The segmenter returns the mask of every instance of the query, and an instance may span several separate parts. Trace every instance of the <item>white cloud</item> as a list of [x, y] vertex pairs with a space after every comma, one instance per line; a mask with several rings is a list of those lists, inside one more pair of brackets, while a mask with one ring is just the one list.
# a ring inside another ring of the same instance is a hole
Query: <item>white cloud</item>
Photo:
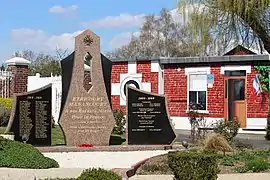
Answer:
[[11, 32], [11, 37], [12, 41], [16, 46], [18, 48], [28, 49], [39, 52], [40, 51], [48, 52], [52, 52], [56, 50], [56, 48], [66, 49], [73, 50], [74, 46], [75, 36], [76, 36], [83, 31], [78, 31], [71, 33], [65, 33], [58, 35], [52, 35], [40, 30], [26, 28], [22, 28], [20, 29], [13, 29]]
[[119, 34], [113, 37], [109, 43], [110, 48], [115, 49], [122, 47], [122, 46], [128, 44], [131, 40], [133, 34], [136, 38], [137, 37], [139, 36], [139, 32], [132, 33], [130, 32], [126, 32]]
[[[106, 28], [113, 28], [134, 27], [140, 27], [143, 25], [144, 21], [145, 14], [133, 15], [133, 16], [129, 14], [130, 15], [123, 15], [106, 17], [102, 19], [95, 21], [91, 22], [90, 21], [88, 25], [90, 26]], [[202, 10], [204, 6], [201, 4], [194, 4], [186, 7], [184, 12], [182, 12], [177, 9], [173, 9], [169, 12], [172, 16], [173, 20], [181, 25], [183, 25], [186, 16], [188, 18], [188, 14], [193, 11], [198, 11]], [[129, 43], [131, 39], [132, 33], [130, 32], [124, 32], [120, 34], [118, 34], [112, 38], [109, 44], [112, 49], [118, 48]], [[139, 32], [134, 33], [138, 35], [139, 35]], [[185, 13], [185, 17], [184, 18], [183, 13]]]
[[77, 5], [65, 6], [56, 5], [54, 6], [50, 8], [49, 7], [49, 12], [52, 13], [61, 14], [68, 13], [72, 13], [77, 12], [75, 11], [79, 8], [78, 7]]
[[131, 15], [133, 14], [121, 14], [117, 16], [108, 16], [101, 19], [96, 20], [87, 22], [83, 22], [81, 23], [84, 27], [97, 28], [124, 28], [139, 27], [143, 24], [144, 20], [145, 14]]

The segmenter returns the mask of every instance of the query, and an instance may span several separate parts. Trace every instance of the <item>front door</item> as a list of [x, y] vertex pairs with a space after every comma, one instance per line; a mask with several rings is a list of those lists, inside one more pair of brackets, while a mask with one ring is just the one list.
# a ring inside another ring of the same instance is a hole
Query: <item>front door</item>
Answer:
[[246, 93], [246, 77], [241, 76], [243, 77], [225, 77], [225, 98], [224, 105], [225, 119], [229, 120], [233, 120], [234, 118], [238, 119], [241, 125], [241, 129], [246, 127], [246, 97], [245, 99]]

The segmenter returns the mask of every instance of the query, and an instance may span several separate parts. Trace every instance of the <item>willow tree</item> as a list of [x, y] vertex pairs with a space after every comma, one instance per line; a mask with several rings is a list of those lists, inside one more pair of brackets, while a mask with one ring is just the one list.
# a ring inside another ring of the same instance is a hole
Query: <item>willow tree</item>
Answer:
[[[198, 34], [201, 36], [202, 41], [207, 41], [210, 35], [204, 32], [211, 31], [211, 38], [215, 39], [216, 44], [220, 44], [224, 48], [235, 43], [244, 45], [250, 47], [257, 48], [261, 53], [264, 51], [270, 53], [270, 0], [182, 0], [179, 4], [179, 10], [186, 15], [184, 19], [185, 24], [189, 29], [191, 37], [197, 38]], [[261, 65], [261, 64], [254, 67], [260, 74], [263, 89], [269, 92], [269, 78], [270, 66]], [[266, 139], [270, 140], [270, 92], [269, 95], [269, 107], [267, 123], [267, 130]], [[220, 49], [220, 46], [215, 48]]]

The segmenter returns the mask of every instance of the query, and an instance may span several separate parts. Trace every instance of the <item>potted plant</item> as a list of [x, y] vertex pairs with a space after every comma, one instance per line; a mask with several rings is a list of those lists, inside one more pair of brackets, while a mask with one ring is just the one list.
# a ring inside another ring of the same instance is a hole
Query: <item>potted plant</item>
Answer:
[[10, 140], [14, 140], [14, 133], [12, 132], [6, 132], [8, 133], [0, 134], [1, 137], [2, 135], [2, 137]]

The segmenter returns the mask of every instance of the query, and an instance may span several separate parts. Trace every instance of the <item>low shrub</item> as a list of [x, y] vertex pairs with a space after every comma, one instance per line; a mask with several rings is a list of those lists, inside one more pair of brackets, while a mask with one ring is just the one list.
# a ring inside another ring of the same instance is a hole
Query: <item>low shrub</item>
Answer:
[[98, 169], [94, 168], [92, 168], [90, 169], [84, 170], [81, 175], [76, 179], [79, 180], [122, 180], [122, 177], [117, 174], [116, 173], [112, 171], [99, 168]]
[[126, 123], [126, 120], [122, 111], [123, 110], [117, 110], [117, 109], [113, 111], [114, 119], [115, 117], [116, 124], [113, 130], [113, 134], [115, 134], [122, 135], [124, 132], [124, 127]]
[[228, 142], [231, 142], [233, 139], [238, 133], [238, 131], [240, 127], [240, 123], [238, 119], [234, 119], [230, 121], [225, 120], [221, 120], [213, 124], [214, 132], [222, 135], [226, 138]]
[[221, 151], [225, 153], [226, 152], [232, 152], [233, 150], [226, 139], [224, 138], [225, 137], [219, 134], [213, 133], [211, 134], [210, 135], [206, 137], [204, 145], [204, 148], [207, 150]]
[[21, 142], [13, 141], [0, 137], [0, 167], [18, 168], [39, 169], [55, 168], [59, 167], [58, 163], [54, 160], [47, 157], [46, 157], [31, 145], [22, 143]]
[[0, 98], [0, 126], [7, 126], [10, 116], [12, 107], [12, 98]]
[[177, 180], [184, 180], [182, 179], [189, 180], [216, 180], [218, 176], [217, 175], [219, 172], [218, 167], [218, 163], [216, 154], [210, 153], [185, 152], [176, 152], [174, 153], [169, 153], [168, 156], [168, 160], [169, 166], [172, 170], [174, 174], [174, 178]]
[[245, 166], [248, 171], [257, 172], [262, 172], [270, 168], [270, 164], [266, 159], [261, 157], [257, 157], [257, 158], [250, 160], [245, 163]]

